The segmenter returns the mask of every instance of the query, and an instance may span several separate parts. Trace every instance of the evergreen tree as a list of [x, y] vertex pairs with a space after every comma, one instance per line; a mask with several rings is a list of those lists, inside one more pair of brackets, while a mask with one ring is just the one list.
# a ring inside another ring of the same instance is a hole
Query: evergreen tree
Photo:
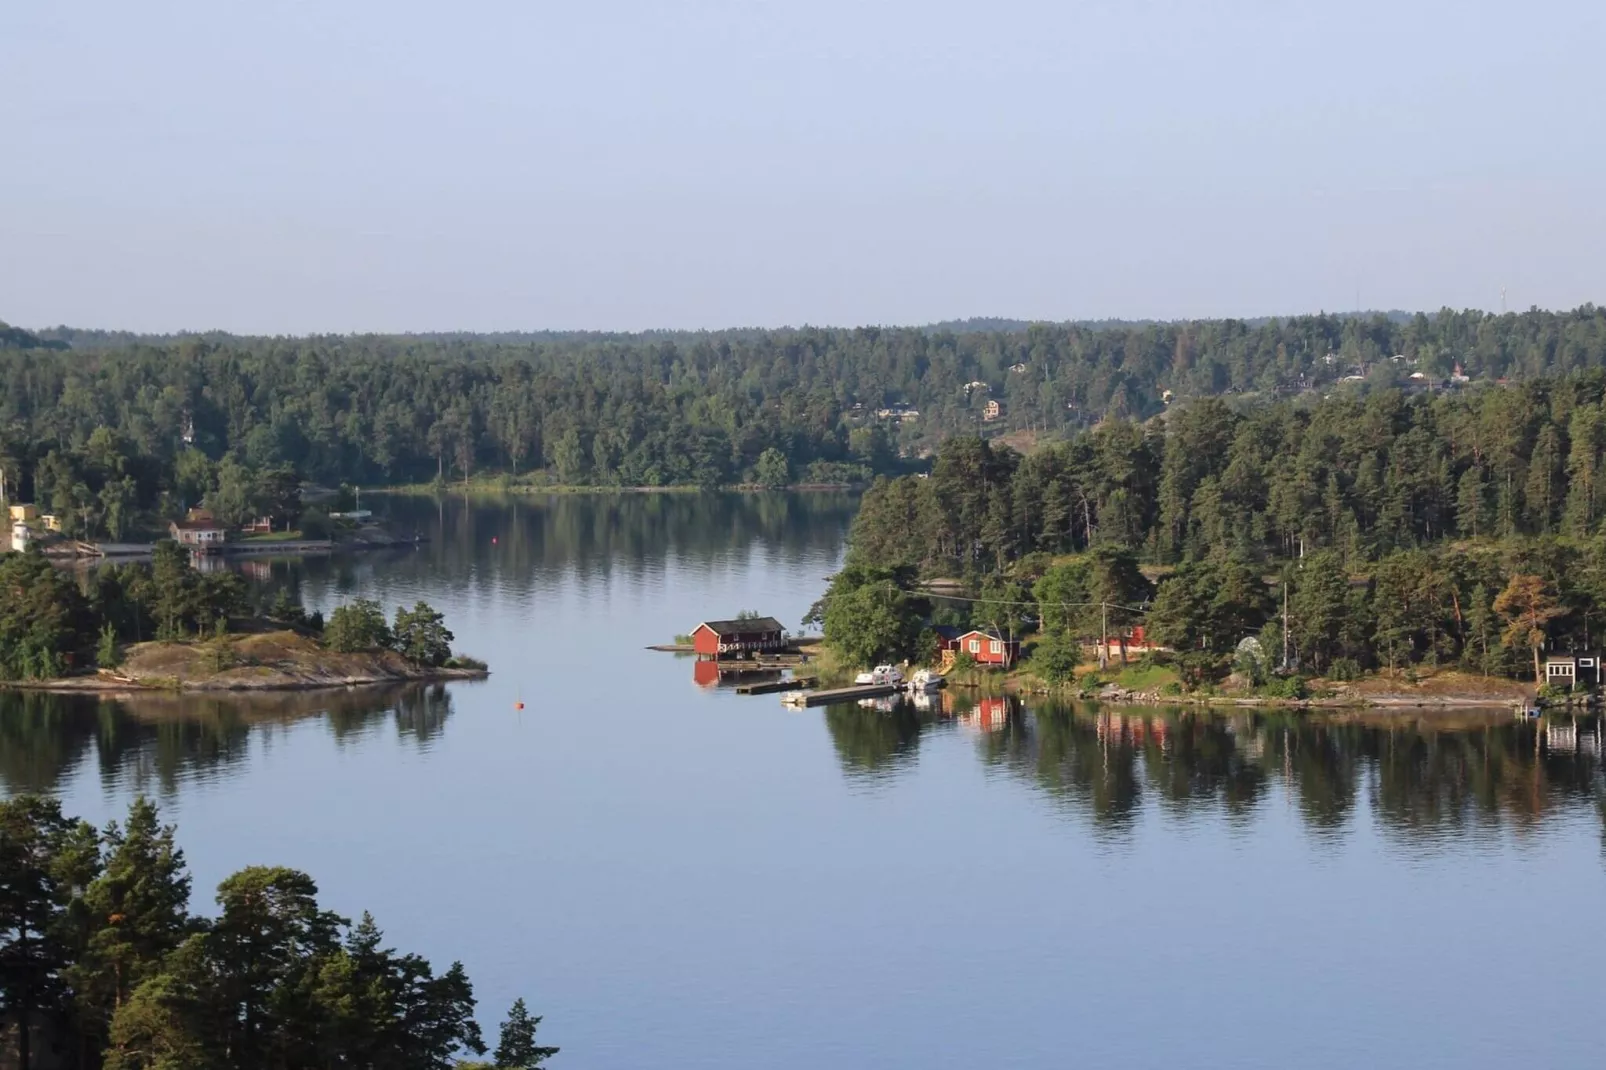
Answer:
[[508, 1017], [501, 1025], [499, 1041], [494, 1053], [495, 1065], [499, 1070], [533, 1070], [542, 1066], [547, 1059], [557, 1054], [559, 1048], [536, 1046], [535, 1039], [541, 1017], [529, 1015], [524, 999], [519, 998], [512, 1005]]
[[129, 998], [133, 989], [162, 968], [164, 960], [194, 929], [187, 912], [191, 885], [181, 850], [176, 845], [172, 826], [160, 826], [156, 807], [142, 796], [133, 801], [125, 825], [111, 824], [102, 835], [104, 859], [99, 875], [85, 888], [83, 900], [93, 931], [71, 975], [84, 1022], [102, 1039], [114, 1014]]
[[67, 976], [80, 935], [83, 913], [77, 892], [93, 878], [98, 860], [94, 831], [86, 824], [65, 819], [57, 802], [36, 797], [0, 801], [0, 1019], [16, 1025], [18, 1070], [33, 1070], [33, 1040], [36, 1029], [63, 1026], [67, 1020], [69, 991]]
[[436, 667], [443, 665], [451, 658], [451, 644], [456, 637], [445, 627], [443, 615], [423, 601], [418, 601], [410, 612], [398, 606], [390, 642], [404, 657], [418, 665]]
[[1495, 600], [1493, 608], [1507, 623], [1501, 640], [1510, 647], [1531, 649], [1535, 684], [1544, 685], [1540, 653], [1547, 638], [1549, 623], [1565, 613], [1549, 584], [1539, 575], [1515, 574]]

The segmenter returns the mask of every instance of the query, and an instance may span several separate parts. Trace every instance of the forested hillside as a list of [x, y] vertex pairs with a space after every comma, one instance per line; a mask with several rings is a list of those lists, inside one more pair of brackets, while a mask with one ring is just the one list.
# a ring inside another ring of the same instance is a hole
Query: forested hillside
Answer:
[[898, 328], [747, 330], [711, 333], [362, 336], [243, 338], [214, 334], [159, 338], [79, 330], [0, 330], [0, 458], [11, 488], [62, 510], [115, 482], [116, 498], [149, 508], [182, 481], [181, 472], [228, 459], [255, 473], [290, 466], [304, 480], [374, 484], [541, 470], [547, 480], [568, 484], [631, 485], [829, 482], [889, 472], [955, 434], [1030, 430], [1064, 437], [1108, 417], [1141, 419], [1205, 395], [1241, 395], [1240, 408], [1260, 399], [1443, 384], [1459, 365], [1471, 383], [1606, 368], [1606, 310], [1587, 306], [1570, 312], [1493, 316], [1478, 312], [1359, 318], [1314, 316], [1250, 323], [1230, 320], [1154, 324], [1034, 325], [1018, 330]]
[[[867, 493], [853, 531], [852, 558], [863, 568], [972, 577], [989, 601], [1042, 603], [1041, 624], [1052, 631], [1058, 603], [1153, 603], [1145, 618], [1158, 638], [1178, 648], [1225, 652], [1265, 624], [1278, 606], [1266, 579], [1289, 578], [1293, 653], [1312, 669], [1459, 662], [1481, 671], [1535, 671], [1540, 648], [1591, 649], [1606, 626], [1606, 408], [1606, 373], [1412, 396], [1389, 390], [1364, 398], [1335, 396], [1309, 407], [1280, 401], [1237, 414], [1219, 399], [1198, 399], [1147, 425], [1115, 420], [1025, 457], [974, 438], [956, 438], [942, 448], [930, 477], [880, 482]], [[1174, 566], [1154, 588], [1134, 567], [1137, 562]], [[1100, 631], [1097, 609], [1089, 618], [1056, 622], [1062, 628]], [[1263, 639], [1281, 649], [1280, 625]], [[1066, 553], [1082, 556], [1068, 564], [1052, 563]]]

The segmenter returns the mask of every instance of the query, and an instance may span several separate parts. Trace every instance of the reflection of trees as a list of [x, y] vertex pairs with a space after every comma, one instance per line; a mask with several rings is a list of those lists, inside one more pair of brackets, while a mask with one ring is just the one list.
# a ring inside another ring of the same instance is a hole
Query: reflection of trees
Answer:
[[0, 691], [0, 787], [8, 794], [53, 791], [92, 754], [104, 786], [172, 794], [186, 777], [209, 778], [247, 759], [252, 738], [289, 724], [320, 716], [342, 746], [369, 735], [389, 718], [400, 736], [425, 746], [438, 737], [452, 711], [451, 694], [444, 683], [346, 691], [279, 692], [248, 696], [151, 694], [104, 700], [84, 695]]
[[851, 776], [877, 778], [890, 777], [914, 761], [922, 728], [921, 718], [911, 705], [898, 701], [889, 711], [844, 703], [825, 707], [825, 720], [845, 773]]
[[66, 772], [77, 765], [89, 748], [95, 735], [94, 704], [74, 697], [37, 692], [0, 691], [0, 784], [9, 795], [50, 791]]
[[1019, 723], [977, 742], [982, 760], [1010, 768], [1071, 809], [1088, 813], [1099, 826], [1117, 830], [1130, 826], [1147, 791], [1163, 811], [1181, 817], [1212, 810], [1242, 820], [1275, 788], [1295, 800], [1308, 829], [1319, 833], [1343, 829], [1363, 795], [1385, 830], [1413, 839], [1441, 837], [1478, 821], [1530, 824], [1563, 807], [1599, 807], [1606, 821], [1606, 783], [1592, 722], [1580, 735], [1585, 744], [1552, 747], [1538, 738], [1543, 726], [1501, 718], [1477, 718], [1460, 725], [1413, 724], [1397, 720], [1362, 721], [1308, 714], [1245, 714], [1230, 718], [1192, 710], [1131, 710], [1043, 703]]
[[422, 744], [428, 743], [440, 735], [446, 720], [452, 711], [451, 694], [443, 683], [408, 689], [398, 696], [394, 710], [398, 734], [404, 738], [411, 738]]
[[1047, 793], [1070, 808], [1088, 810], [1101, 828], [1123, 829], [1129, 826], [1139, 809], [1142, 791], [1137, 768], [1138, 748], [1133, 737], [1124, 733], [1100, 733], [1096, 708], [1045, 703], [1021, 728], [983, 739], [982, 746], [988, 758], [1031, 778]]
[[381, 520], [399, 535], [421, 534], [430, 540], [416, 548], [306, 561], [292, 567], [298, 575], [315, 576], [341, 590], [351, 589], [364, 574], [382, 572], [387, 582], [403, 584], [425, 581], [431, 590], [461, 590], [489, 575], [527, 593], [557, 574], [571, 572], [583, 578], [604, 578], [618, 571], [637, 576], [657, 571], [668, 558], [708, 568], [760, 548], [794, 557], [808, 551], [832, 558], [839, 552], [857, 505], [857, 495], [848, 492], [531, 494], [466, 498], [449, 494], [441, 499], [411, 496], [375, 497], [373, 505]]
[[1232, 723], [1219, 717], [1180, 716], [1174, 714], [1154, 718], [1145, 740], [1143, 767], [1147, 783], [1156, 791], [1168, 810], [1183, 814], [1191, 808], [1218, 800], [1231, 816], [1242, 818], [1251, 812], [1265, 791], [1267, 779], [1264, 767], [1239, 748]]
[[1252, 732], [1261, 746], [1263, 766], [1276, 772], [1298, 801], [1302, 815], [1313, 830], [1331, 831], [1340, 829], [1352, 814], [1359, 787], [1360, 763], [1366, 740], [1356, 725], [1336, 725], [1297, 714], [1276, 714], [1252, 719]]

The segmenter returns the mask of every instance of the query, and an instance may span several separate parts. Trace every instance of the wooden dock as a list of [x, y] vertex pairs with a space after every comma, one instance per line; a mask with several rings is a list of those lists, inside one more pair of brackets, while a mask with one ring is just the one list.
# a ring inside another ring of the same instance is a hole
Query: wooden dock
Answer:
[[813, 706], [852, 701], [864, 698], [882, 697], [897, 694], [905, 690], [905, 684], [874, 684], [872, 685], [855, 685], [832, 689], [810, 691], [798, 697], [805, 706]]
[[784, 680], [740, 685], [735, 689], [738, 694], [749, 695], [757, 695], [799, 690], [813, 686], [818, 681], [811, 677]]

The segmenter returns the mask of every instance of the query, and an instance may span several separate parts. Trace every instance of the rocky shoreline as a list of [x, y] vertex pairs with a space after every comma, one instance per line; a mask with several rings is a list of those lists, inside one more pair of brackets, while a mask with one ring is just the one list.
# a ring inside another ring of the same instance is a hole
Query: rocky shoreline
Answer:
[[474, 680], [487, 678], [490, 670], [472, 661], [438, 666], [418, 665], [389, 650], [342, 653], [328, 650], [311, 638], [292, 631], [277, 631], [222, 639], [140, 643], [128, 649], [122, 666], [89, 674], [34, 681], [9, 681], [0, 686], [23, 690], [111, 694], [141, 691], [220, 692], [255, 692], [330, 689], [385, 684]]

